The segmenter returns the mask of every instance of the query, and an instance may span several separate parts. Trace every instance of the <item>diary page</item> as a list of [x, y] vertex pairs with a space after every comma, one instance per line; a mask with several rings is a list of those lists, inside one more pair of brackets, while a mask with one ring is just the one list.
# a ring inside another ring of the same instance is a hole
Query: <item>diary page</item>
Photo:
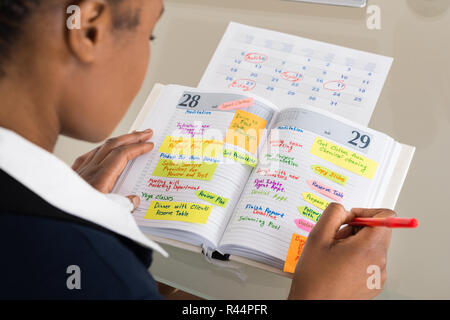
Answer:
[[385, 135], [345, 120], [337, 121], [335, 116], [309, 108], [282, 110], [261, 154], [260, 162], [251, 175], [220, 244], [220, 248], [240, 246], [253, 251], [258, 251], [284, 261], [290, 245], [293, 234], [306, 238], [330, 202], [339, 202], [347, 209], [354, 207], [371, 207], [378, 190], [390, 167], [391, 151], [395, 144], [393, 139]]
[[[256, 164], [257, 140], [263, 137], [256, 134], [269, 126], [276, 113], [275, 109], [260, 100], [238, 94], [213, 92], [178, 86], [166, 86], [152, 108], [158, 111], [147, 115], [140, 129], [154, 128], [153, 142], [155, 146], [152, 152], [136, 159], [127, 167], [117, 184], [115, 192], [125, 195], [138, 195], [142, 201], [133, 214], [139, 225], [145, 227], [182, 230], [197, 234], [209, 240], [216, 247], [251, 171]], [[256, 143], [245, 143], [253, 138]], [[254, 130], [255, 136], [246, 134]]]

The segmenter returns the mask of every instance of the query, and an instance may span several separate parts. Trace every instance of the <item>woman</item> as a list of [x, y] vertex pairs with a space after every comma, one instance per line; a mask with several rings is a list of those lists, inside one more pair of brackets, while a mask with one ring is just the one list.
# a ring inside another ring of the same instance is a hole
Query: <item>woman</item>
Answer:
[[[100, 142], [109, 135], [122, 117], [141, 86], [150, 54], [148, 40], [163, 10], [162, 0], [81, 0], [76, 2], [81, 11], [81, 24], [79, 28], [67, 29], [66, 22], [70, 1], [52, 0], [0, 0], [0, 185], [2, 196], [0, 207], [2, 262], [0, 266], [0, 298], [115, 299], [161, 299], [154, 280], [148, 272], [153, 250], [166, 254], [157, 244], [147, 239], [139, 230], [130, 213], [140, 203], [137, 196], [126, 198], [108, 194], [128, 161], [151, 151], [154, 145], [148, 141], [152, 136], [152, 131], [137, 132], [112, 139], [77, 160], [71, 169], [51, 154], [59, 134], [91, 142]], [[337, 204], [330, 204], [309, 236], [296, 270], [289, 299], [362, 299], [375, 297], [381, 289], [368, 289], [366, 269], [371, 265], [380, 266], [382, 284], [385, 279], [386, 257], [390, 239], [390, 230], [386, 228], [339, 228], [357, 216], [372, 216], [381, 217], [394, 215], [393, 211], [378, 209], [355, 209], [349, 212]]]

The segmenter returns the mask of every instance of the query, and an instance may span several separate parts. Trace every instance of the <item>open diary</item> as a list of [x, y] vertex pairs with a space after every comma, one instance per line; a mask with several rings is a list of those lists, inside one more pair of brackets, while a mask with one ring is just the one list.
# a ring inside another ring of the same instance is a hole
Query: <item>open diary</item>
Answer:
[[339, 202], [347, 209], [354, 207], [394, 207], [412, 159], [414, 148], [399, 143], [386, 135], [323, 110], [302, 105], [281, 110], [270, 102], [253, 94], [198, 89], [173, 85], [156, 85], [133, 126], [133, 130], [154, 129], [154, 151], [130, 162], [115, 186], [114, 192], [126, 195], [139, 195], [141, 200], [139, 208], [133, 213], [138, 224], [147, 234], [201, 248], [205, 251], [220, 253], [222, 259], [236, 256], [292, 273], [307, 236], [330, 202]]

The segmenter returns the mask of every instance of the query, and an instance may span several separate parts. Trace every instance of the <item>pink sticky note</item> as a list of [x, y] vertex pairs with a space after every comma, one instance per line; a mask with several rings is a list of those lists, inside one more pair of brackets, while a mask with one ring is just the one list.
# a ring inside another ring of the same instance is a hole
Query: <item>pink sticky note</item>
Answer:
[[309, 233], [315, 225], [315, 224], [304, 219], [296, 219], [294, 221], [298, 228], [299, 228]]
[[335, 189], [333, 189], [317, 181], [313, 180], [309, 180], [310, 181], [307, 181], [308, 185], [315, 191], [331, 199], [339, 202], [343, 200], [344, 195], [343, 193]]
[[226, 102], [222, 104], [217, 108], [220, 110], [232, 110], [246, 108], [252, 106], [254, 103], [254, 99], [252, 98], [244, 98], [246, 99], [242, 99], [229, 102]]

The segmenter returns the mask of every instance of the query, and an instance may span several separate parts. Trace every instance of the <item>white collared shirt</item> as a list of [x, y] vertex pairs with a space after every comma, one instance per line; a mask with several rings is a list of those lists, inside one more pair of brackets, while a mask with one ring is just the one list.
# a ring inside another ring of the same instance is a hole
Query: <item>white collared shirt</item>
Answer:
[[52, 154], [32, 143], [10, 130], [0, 127], [0, 169], [25, 186], [50, 204], [66, 213], [96, 224], [158, 252], [168, 258], [167, 252], [141, 232], [131, 214], [133, 206], [129, 199], [123, 196], [112, 194], [106, 195], [98, 191], [86, 182], [66, 164]]

